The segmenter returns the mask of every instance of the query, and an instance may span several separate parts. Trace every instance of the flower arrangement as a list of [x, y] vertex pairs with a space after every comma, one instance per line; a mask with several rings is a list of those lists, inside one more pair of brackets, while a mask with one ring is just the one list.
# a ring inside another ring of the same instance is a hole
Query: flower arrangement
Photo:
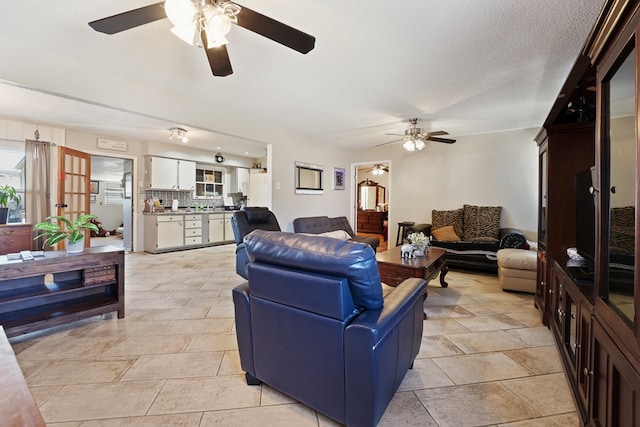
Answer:
[[419, 248], [422, 248], [428, 246], [429, 242], [429, 238], [424, 235], [424, 233], [420, 232], [415, 232], [408, 234], [407, 238], [411, 244]]

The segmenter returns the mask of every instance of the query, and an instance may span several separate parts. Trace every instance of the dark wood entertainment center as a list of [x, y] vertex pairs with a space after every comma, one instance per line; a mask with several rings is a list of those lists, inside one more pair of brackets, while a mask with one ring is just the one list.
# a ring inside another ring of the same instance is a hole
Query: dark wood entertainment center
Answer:
[[[638, 280], [640, 270], [635, 262], [640, 252], [638, 205], [640, 201], [640, 154], [638, 104], [640, 89], [638, 78], [640, 66], [640, 1], [607, 0], [542, 129], [536, 138], [539, 148], [539, 224], [538, 275], [535, 302], [541, 312], [543, 323], [553, 331], [583, 425], [606, 426], [640, 426], [640, 288]], [[581, 182], [586, 174], [592, 176], [591, 197], [583, 194], [586, 190]], [[575, 247], [584, 258], [572, 260], [566, 249]]]
[[118, 319], [125, 316], [124, 293], [124, 251], [111, 247], [84, 248], [82, 253], [68, 254], [64, 251], [45, 251], [45, 257], [37, 257], [31, 261], [8, 261], [6, 256], [0, 256], [0, 322], [9, 338], [14, 336], [117, 310]]

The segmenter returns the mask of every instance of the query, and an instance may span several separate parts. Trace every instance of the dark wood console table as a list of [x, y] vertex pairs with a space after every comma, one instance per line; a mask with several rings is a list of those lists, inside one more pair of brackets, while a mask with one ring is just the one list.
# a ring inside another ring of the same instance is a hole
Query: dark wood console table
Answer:
[[87, 248], [82, 253], [68, 254], [64, 251], [46, 251], [44, 257], [37, 257], [32, 261], [8, 261], [6, 256], [0, 256], [0, 323], [4, 328], [7, 336], [10, 337], [114, 311], [118, 312], [118, 318], [123, 318], [125, 314], [124, 295], [124, 251], [108, 246]]

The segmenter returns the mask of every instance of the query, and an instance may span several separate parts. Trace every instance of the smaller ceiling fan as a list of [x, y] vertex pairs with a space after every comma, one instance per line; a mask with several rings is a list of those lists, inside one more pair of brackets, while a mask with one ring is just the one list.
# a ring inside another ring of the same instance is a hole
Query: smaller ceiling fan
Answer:
[[366, 169], [365, 172], [370, 173], [374, 175], [382, 175], [386, 172], [387, 174], [389, 171], [389, 167], [382, 164], [375, 164], [370, 168]]
[[226, 46], [228, 42], [226, 38], [232, 24], [242, 27], [304, 54], [312, 50], [315, 44], [315, 37], [233, 2], [225, 0], [166, 0], [164, 1], [89, 22], [89, 26], [99, 32], [111, 35], [162, 19], [168, 18], [174, 26], [171, 31], [178, 37], [190, 45], [204, 48], [213, 76], [226, 76], [233, 73]]
[[403, 147], [408, 151], [420, 151], [426, 147], [425, 142], [430, 141], [451, 144], [457, 142], [454, 139], [440, 138], [441, 135], [448, 135], [448, 133], [444, 131], [435, 131], [424, 133], [422, 128], [418, 128], [417, 125], [419, 119], [413, 118], [409, 120], [411, 126], [405, 130], [404, 134], [392, 134], [388, 133], [387, 135], [403, 136], [403, 138], [376, 145], [375, 147], [379, 147], [401, 141], [405, 141]]

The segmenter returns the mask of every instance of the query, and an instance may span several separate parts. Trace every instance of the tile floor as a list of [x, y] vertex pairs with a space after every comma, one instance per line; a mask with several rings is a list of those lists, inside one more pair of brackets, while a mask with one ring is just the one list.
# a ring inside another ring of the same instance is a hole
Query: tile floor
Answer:
[[[235, 339], [231, 288], [243, 281], [235, 273], [234, 245], [155, 255], [139, 253], [126, 255], [126, 318], [118, 320], [114, 313], [11, 339], [23, 372], [49, 426], [247, 426], [337, 426], [335, 422], [264, 385], [257, 387], [247, 386], [240, 368]], [[495, 276], [451, 271], [447, 277], [450, 287], [442, 288], [434, 281], [425, 304], [429, 319], [425, 321], [421, 351], [379, 424], [383, 426], [555, 426], [578, 425], [578, 419], [550, 330], [542, 326], [530, 295], [502, 292]]]

